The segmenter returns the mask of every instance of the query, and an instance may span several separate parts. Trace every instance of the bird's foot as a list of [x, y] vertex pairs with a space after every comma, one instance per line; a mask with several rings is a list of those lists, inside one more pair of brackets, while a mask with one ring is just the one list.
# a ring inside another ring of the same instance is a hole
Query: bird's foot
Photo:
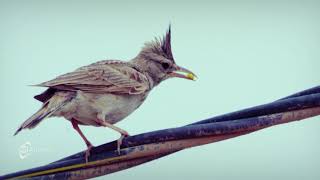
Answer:
[[128, 132], [124, 131], [122, 133], [121, 131], [121, 136], [117, 141], [117, 150], [119, 156], [120, 154], [120, 147], [122, 144], [122, 142], [124, 138], [129, 136]]
[[88, 157], [89, 159], [91, 149], [94, 147], [92, 144], [89, 144], [87, 147], [87, 149], [85, 153], [85, 158], [87, 164], [88, 162]]

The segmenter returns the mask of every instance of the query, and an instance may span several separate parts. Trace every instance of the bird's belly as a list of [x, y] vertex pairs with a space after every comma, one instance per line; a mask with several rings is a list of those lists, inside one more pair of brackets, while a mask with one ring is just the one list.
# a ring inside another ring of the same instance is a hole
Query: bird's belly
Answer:
[[129, 96], [125, 95], [103, 94], [98, 94], [84, 93], [82, 92], [77, 94], [75, 101], [77, 107], [73, 118], [77, 119], [81, 123], [87, 125], [99, 126], [98, 118], [112, 124], [116, 123], [126, 117], [130, 114], [141, 105], [144, 99], [141, 95], [131, 95]]

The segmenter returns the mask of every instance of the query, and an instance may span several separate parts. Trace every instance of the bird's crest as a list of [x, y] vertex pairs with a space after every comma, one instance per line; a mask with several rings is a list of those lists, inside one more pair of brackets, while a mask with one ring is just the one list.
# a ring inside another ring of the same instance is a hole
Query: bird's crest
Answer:
[[169, 25], [169, 27], [167, 31], [165, 36], [162, 38], [161, 43], [161, 48], [164, 53], [168, 59], [173, 60], [173, 57], [171, 47], [171, 25]]
[[139, 54], [147, 55], [151, 55], [148, 53], [153, 53], [164, 56], [165, 57], [170, 60], [174, 61], [174, 60], [171, 48], [171, 25], [169, 25], [169, 27], [165, 35], [161, 38], [156, 38], [153, 41], [145, 43], [145, 45], [142, 49], [141, 53]]

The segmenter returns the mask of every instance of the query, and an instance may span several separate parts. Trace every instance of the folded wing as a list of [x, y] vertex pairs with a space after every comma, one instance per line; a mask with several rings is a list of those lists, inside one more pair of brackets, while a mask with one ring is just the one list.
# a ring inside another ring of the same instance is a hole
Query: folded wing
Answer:
[[114, 62], [115, 61], [105, 61], [105, 63], [98, 63], [87, 66], [80, 68], [73, 72], [62, 75], [52, 80], [40, 84], [36, 86], [48, 87], [60, 90], [75, 91], [79, 90], [87, 92], [96, 93], [108, 93], [131, 94], [140, 94], [148, 90], [149, 88], [148, 78], [143, 74], [136, 69], [130, 66], [123, 64], [118, 61]]

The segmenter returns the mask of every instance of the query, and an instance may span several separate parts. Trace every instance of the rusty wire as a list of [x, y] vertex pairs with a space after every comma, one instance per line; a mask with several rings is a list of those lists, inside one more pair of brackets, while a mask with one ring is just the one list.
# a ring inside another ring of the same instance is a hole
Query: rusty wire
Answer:
[[203, 120], [186, 126], [155, 131], [132, 136], [125, 138], [121, 147], [120, 155], [118, 152], [116, 140], [93, 148], [88, 163], [85, 163], [84, 152], [78, 153], [46, 165], [1, 176], [0, 179], [17, 178], [40, 179], [82, 179], [95, 177], [104, 175], [130, 168], [184, 149], [232, 138], [276, 125], [304, 119], [320, 114], [320, 86], [318, 86], [286, 97], [268, 104], [266, 104]]

